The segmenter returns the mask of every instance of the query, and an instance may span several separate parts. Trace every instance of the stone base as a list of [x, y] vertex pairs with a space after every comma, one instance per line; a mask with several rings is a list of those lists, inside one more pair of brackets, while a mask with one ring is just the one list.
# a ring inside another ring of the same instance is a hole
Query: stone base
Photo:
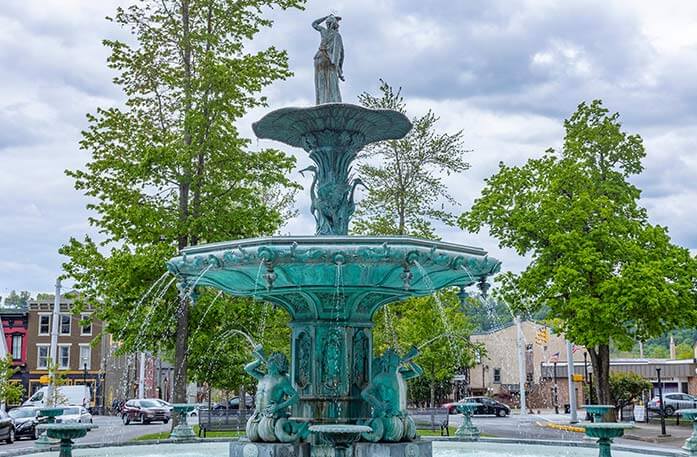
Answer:
[[[319, 454], [328, 457], [333, 457], [334, 452], [326, 452], [334, 449], [319, 445], [311, 445], [307, 443], [269, 443], [241, 440], [230, 443], [230, 457], [310, 457]], [[346, 455], [354, 457], [432, 457], [432, 443], [428, 441], [416, 441], [412, 442], [388, 443], [380, 443], [358, 442], [348, 449]]]
[[175, 426], [170, 435], [170, 439], [183, 441], [190, 440], [195, 440], [196, 436], [193, 431], [192, 427], [185, 423]]
[[432, 443], [429, 441], [416, 441], [412, 442], [388, 443], [379, 443], [359, 442], [354, 445], [353, 453], [354, 457], [432, 457]]
[[241, 440], [230, 443], [230, 457], [310, 457], [310, 445], [307, 443], [277, 443], [251, 442], [247, 440]]

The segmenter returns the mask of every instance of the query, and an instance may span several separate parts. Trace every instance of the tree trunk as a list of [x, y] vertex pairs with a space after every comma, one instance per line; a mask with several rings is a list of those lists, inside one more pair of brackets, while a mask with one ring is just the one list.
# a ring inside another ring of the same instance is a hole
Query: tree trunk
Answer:
[[430, 385], [430, 407], [435, 407], [435, 391], [436, 389], [435, 382], [431, 382]]
[[[608, 405], [612, 404], [609, 376], [610, 370], [610, 353], [609, 344], [603, 344], [595, 347], [588, 348], [588, 352], [590, 356], [594, 375], [593, 380], [593, 384], [596, 394], [597, 404]], [[611, 417], [607, 418], [614, 420], [615, 414], [611, 411]]]
[[[187, 361], [189, 306], [189, 299], [185, 284], [182, 290], [176, 312], [177, 323], [176, 328], [174, 377], [173, 398], [175, 403], [185, 403], [187, 387]], [[189, 19], [189, 0], [183, 0], [181, 5], [182, 19], [182, 39], [185, 75], [184, 86], [184, 143], [186, 149], [190, 148], [192, 137], [187, 120], [191, 107], [191, 53]], [[188, 246], [189, 242], [188, 230], [186, 223], [189, 217], [190, 171], [185, 169], [179, 187], [179, 218], [182, 223], [183, 232], [178, 239], [178, 248], [181, 250]], [[171, 427], [178, 425], [178, 417], [174, 416]]]

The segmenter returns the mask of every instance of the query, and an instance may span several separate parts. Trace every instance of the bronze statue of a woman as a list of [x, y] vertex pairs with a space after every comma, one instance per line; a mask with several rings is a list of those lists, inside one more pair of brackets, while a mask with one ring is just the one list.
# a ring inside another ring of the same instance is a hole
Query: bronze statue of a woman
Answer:
[[[344, 50], [341, 36], [338, 31], [341, 18], [333, 15], [329, 15], [318, 19], [312, 23], [312, 27], [321, 33], [321, 38], [320, 46], [314, 58], [316, 104], [331, 103], [339, 103], [342, 101], [339, 87], [339, 79], [344, 80], [343, 71]], [[327, 27], [321, 26], [323, 22]]]

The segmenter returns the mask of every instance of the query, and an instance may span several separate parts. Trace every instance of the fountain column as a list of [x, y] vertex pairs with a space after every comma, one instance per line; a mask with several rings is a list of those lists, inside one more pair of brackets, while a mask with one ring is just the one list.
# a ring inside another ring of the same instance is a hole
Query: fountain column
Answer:
[[315, 322], [291, 322], [292, 334], [291, 380], [300, 394], [300, 403], [294, 407], [293, 415], [297, 417], [310, 418], [317, 423], [354, 423], [369, 416], [368, 405], [360, 398], [360, 393], [367, 385], [371, 377], [372, 331], [373, 322], [336, 322], [327, 319]]

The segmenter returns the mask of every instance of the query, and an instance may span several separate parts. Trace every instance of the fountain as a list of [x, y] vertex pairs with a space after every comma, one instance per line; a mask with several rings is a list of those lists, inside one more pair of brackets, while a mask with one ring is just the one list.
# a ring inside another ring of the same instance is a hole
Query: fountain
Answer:
[[692, 434], [685, 442], [682, 449], [686, 451], [687, 455], [691, 457], [697, 457], [697, 409], [683, 409], [677, 411], [677, 415], [678, 414], [688, 420], [693, 421], [693, 430]]
[[195, 404], [181, 403], [172, 404], [173, 413], [178, 415], [178, 425], [174, 427], [170, 435], [170, 439], [182, 441], [187, 440], [195, 440], [196, 436], [192, 428], [188, 423], [187, 417], [188, 413], [194, 410], [199, 406]]
[[60, 440], [60, 448], [58, 457], [72, 457], [73, 439], [84, 437], [88, 431], [98, 427], [92, 424], [70, 423], [54, 423], [40, 424], [37, 426], [39, 430], [45, 431], [49, 438], [52, 438]]
[[270, 454], [299, 455], [307, 444], [333, 443], [338, 455], [357, 437], [354, 451], [361, 453], [360, 446], [370, 446], [371, 452], [396, 456], [405, 454], [431, 456], [431, 444], [417, 440], [414, 421], [406, 415], [406, 379], [422, 373], [412, 359], [419, 353], [414, 350], [402, 358], [393, 350], [374, 358], [372, 339], [373, 316], [382, 306], [413, 297], [430, 295], [443, 288], [485, 284], [488, 277], [499, 271], [500, 263], [478, 248], [405, 236], [360, 237], [347, 236], [349, 223], [355, 208], [354, 193], [361, 180], [352, 177], [351, 166], [358, 152], [368, 143], [405, 137], [412, 123], [400, 112], [367, 108], [341, 102], [336, 73], [340, 71], [343, 49], [338, 32], [338, 18], [328, 16], [312, 23], [322, 34], [322, 45], [315, 59], [318, 106], [299, 108], [283, 108], [269, 113], [252, 126], [258, 138], [275, 140], [305, 150], [314, 164], [306, 169], [315, 175], [310, 189], [312, 213], [316, 222], [316, 236], [276, 236], [209, 244], [187, 248], [168, 262], [168, 270], [178, 278], [181, 291], [206, 286], [237, 296], [250, 297], [280, 306], [290, 314], [292, 334], [290, 363], [282, 354], [264, 354], [262, 347], [254, 348], [255, 359], [245, 369], [259, 381], [256, 410], [247, 425], [248, 444], [232, 443], [231, 456]]
[[[46, 419], [45, 424], [54, 424], [56, 420], [56, 417], [60, 416], [63, 413], [64, 409], [63, 407], [46, 407], [41, 409], [40, 408], [38, 418], [45, 417]], [[43, 448], [52, 446], [56, 444], [55, 441], [50, 439], [47, 433], [42, 433], [39, 437], [35, 442], [34, 446], [37, 448]]]
[[461, 403], [456, 406], [457, 411], [463, 415], [463, 422], [457, 430], [455, 435], [459, 438], [465, 441], [477, 441], [480, 437], [480, 430], [472, 423], [471, 419], [475, 410], [481, 405], [475, 402], [464, 402], [466, 403]]
[[598, 457], [611, 457], [611, 446], [613, 438], [617, 438], [623, 436], [626, 429], [634, 428], [633, 424], [627, 424], [608, 422], [595, 422], [593, 423], [584, 425], [585, 429], [585, 434], [589, 437], [598, 439], [597, 441], [599, 449]]
[[593, 405], [587, 404], [589, 405], [585, 405], [585, 410], [592, 416], [594, 424], [595, 423], [603, 422], [606, 414], [615, 409], [614, 405]]

